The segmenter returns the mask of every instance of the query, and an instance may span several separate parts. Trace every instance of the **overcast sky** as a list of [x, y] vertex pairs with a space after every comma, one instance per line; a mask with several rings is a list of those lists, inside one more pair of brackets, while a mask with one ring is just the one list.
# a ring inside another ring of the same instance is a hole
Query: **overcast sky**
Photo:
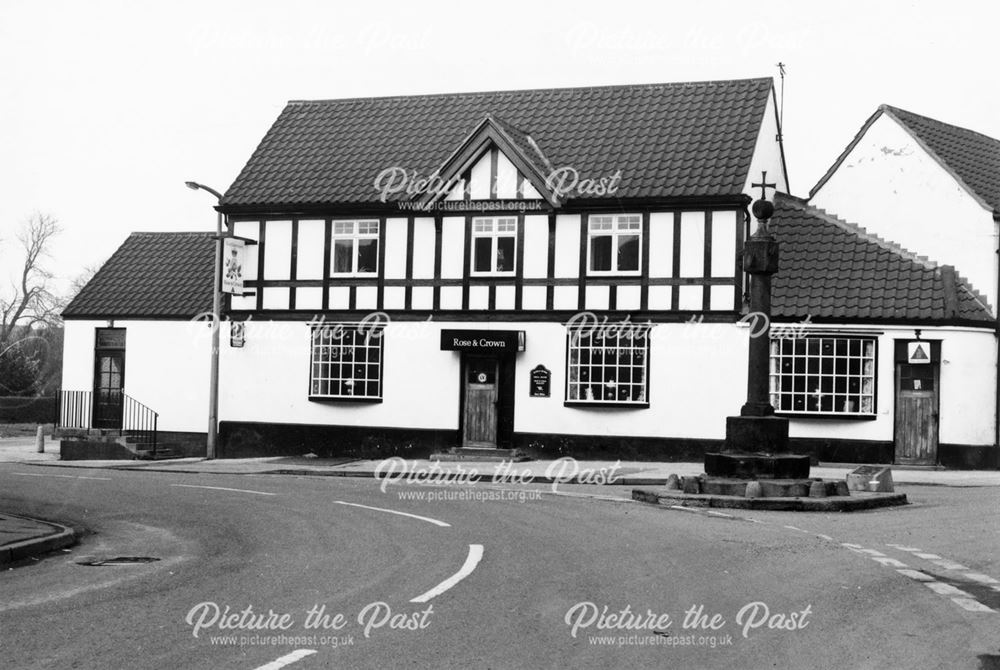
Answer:
[[[213, 230], [212, 197], [183, 188], [186, 179], [226, 190], [287, 100], [530, 88], [646, 83], [777, 76], [777, 62], [787, 64], [784, 113], [786, 152], [792, 192], [803, 197], [881, 102], [1000, 137], [1000, 88], [997, 84], [997, 9], [993, 3], [957, 1], [782, 2], [713, 1], [655, 2], [388, 2], [172, 0], [168, 2], [89, 0], [76, 2], [0, 0], [0, 235], [8, 247], [18, 225], [35, 210], [55, 215], [64, 227], [51, 267], [66, 280], [109, 256], [130, 231]], [[0, 275], [12, 270], [12, 255], [0, 252]]]

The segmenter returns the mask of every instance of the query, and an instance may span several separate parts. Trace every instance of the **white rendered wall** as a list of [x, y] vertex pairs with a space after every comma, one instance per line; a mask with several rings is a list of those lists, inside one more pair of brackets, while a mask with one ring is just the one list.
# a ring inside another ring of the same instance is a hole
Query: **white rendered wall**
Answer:
[[[206, 432], [211, 334], [209, 324], [184, 321], [126, 321], [116, 320], [113, 326], [126, 329], [125, 378], [124, 392], [159, 414], [158, 429], [162, 431]], [[66, 320], [65, 325], [62, 386], [64, 390], [92, 391], [93, 383], [95, 328], [107, 327], [108, 322]], [[224, 325], [222, 336], [228, 342], [228, 328]]]
[[[995, 444], [995, 410], [996, 340], [991, 332], [966, 329], [933, 328], [921, 327], [921, 337], [926, 340], [941, 340], [940, 407], [939, 442], [943, 443], [981, 446]], [[895, 416], [895, 382], [894, 341], [914, 339], [914, 328], [882, 328], [878, 340], [876, 416], [874, 420], [796, 418], [790, 416], [790, 437], [848, 440], [893, 441]], [[837, 325], [835, 331], [844, 332], [845, 328]]]
[[92, 391], [93, 385], [95, 334], [95, 329], [105, 327], [109, 324], [105, 321], [89, 321], [65, 320], [64, 325], [64, 332], [61, 388], [66, 391]]
[[997, 239], [991, 212], [985, 209], [936, 161], [922, 149], [913, 137], [887, 114], [882, 114], [874, 122], [831, 177], [811, 198], [810, 203], [850, 222], [863, 226], [869, 231], [940, 263], [953, 265], [995, 308], [997, 297], [996, 262]]
[[[509, 328], [526, 330], [526, 352], [518, 356], [516, 375], [515, 428], [518, 432], [589, 435], [722, 439], [725, 435], [725, 416], [738, 413], [745, 400], [748, 331], [733, 324], [661, 324], [651, 328], [650, 339], [649, 408], [565, 407], [567, 328], [561, 324], [511, 323]], [[542, 363], [552, 372], [550, 398], [531, 398], [527, 394], [530, 370]]]
[[[246, 323], [246, 342], [244, 348], [234, 349], [223, 343], [221, 355], [220, 419], [226, 421], [292, 423], [451, 429], [458, 429], [459, 395], [459, 356], [454, 352], [440, 350], [440, 323], [394, 322], [386, 328], [383, 369], [383, 403], [308, 401], [310, 358], [310, 326], [305, 322], [251, 322]], [[472, 326], [452, 325], [457, 328]]]

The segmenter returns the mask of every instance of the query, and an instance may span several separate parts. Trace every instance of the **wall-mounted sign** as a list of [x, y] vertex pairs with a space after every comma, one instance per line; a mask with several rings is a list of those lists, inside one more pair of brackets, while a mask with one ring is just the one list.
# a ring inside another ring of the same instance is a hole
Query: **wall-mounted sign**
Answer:
[[230, 324], [230, 346], [234, 348], [242, 348], [245, 343], [246, 332], [245, 329], [245, 322], [237, 321], [232, 321]]
[[907, 362], [910, 364], [928, 364], [932, 362], [931, 347], [929, 342], [923, 341], [907, 342]]
[[545, 366], [540, 364], [531, 370], [530, 375], [530, 397], [550, 397], [551, 381], [551, 372]]
[[96, 348], [101, 349], [125, 349], [126, 335], [126, 330], [123, 328], [98, 328], [96, 331]]
[[223, 250], [222, 279], [221, 288], [222, 292], [239, 296], [243, 295], [244, 289], [244, 278], [245, 248], [246, 244], [244, 240], [232, 237], [225, 237], [223, 241]]
[[446, 330], [441, 330], [441, 350], [459, 351], [479, 353], [505, 353], [525, 351], [525, 331], [462, 330]]

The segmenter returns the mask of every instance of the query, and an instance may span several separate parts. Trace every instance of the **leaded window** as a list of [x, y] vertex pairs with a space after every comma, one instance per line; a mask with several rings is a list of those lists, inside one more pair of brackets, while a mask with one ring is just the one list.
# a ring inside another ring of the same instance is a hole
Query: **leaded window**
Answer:
[[877, 349], [875, 339], [870, 337], [842, 336], [808, 336], [804, 337], [775, 339], [770, 342], [770, 400], [777, 412], [784, 413], [819, 414], [857, 416], [874, 416], [876, 409], [876, 375]]
[[311, 352], [310, 397], [321, 398], [360, 399], [381, 400], [382, 394], [383, 329], [362, 327], [358, 324], [320, 325], [312, 329]]
[[628, 327], [619, 329], [596, 329], [577, 331], [571, 330], [568, 336], [567, 379], [566, 402], [571, 403], [592, 403], [648, 406], [649, 328]]

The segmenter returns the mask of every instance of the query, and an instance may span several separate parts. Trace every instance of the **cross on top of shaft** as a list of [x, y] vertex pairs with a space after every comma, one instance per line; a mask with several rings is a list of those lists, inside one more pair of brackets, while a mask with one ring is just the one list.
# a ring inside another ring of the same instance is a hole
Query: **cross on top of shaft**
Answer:
[[768, 183], [766, 180], [766, 171], [762, 171], [762, 181], [759, 183], [752, 183], [751, 186], [753, 188], [761, 188], [761, 199], [766, 201], [766, 188], [776, 188], [776, 183]]

